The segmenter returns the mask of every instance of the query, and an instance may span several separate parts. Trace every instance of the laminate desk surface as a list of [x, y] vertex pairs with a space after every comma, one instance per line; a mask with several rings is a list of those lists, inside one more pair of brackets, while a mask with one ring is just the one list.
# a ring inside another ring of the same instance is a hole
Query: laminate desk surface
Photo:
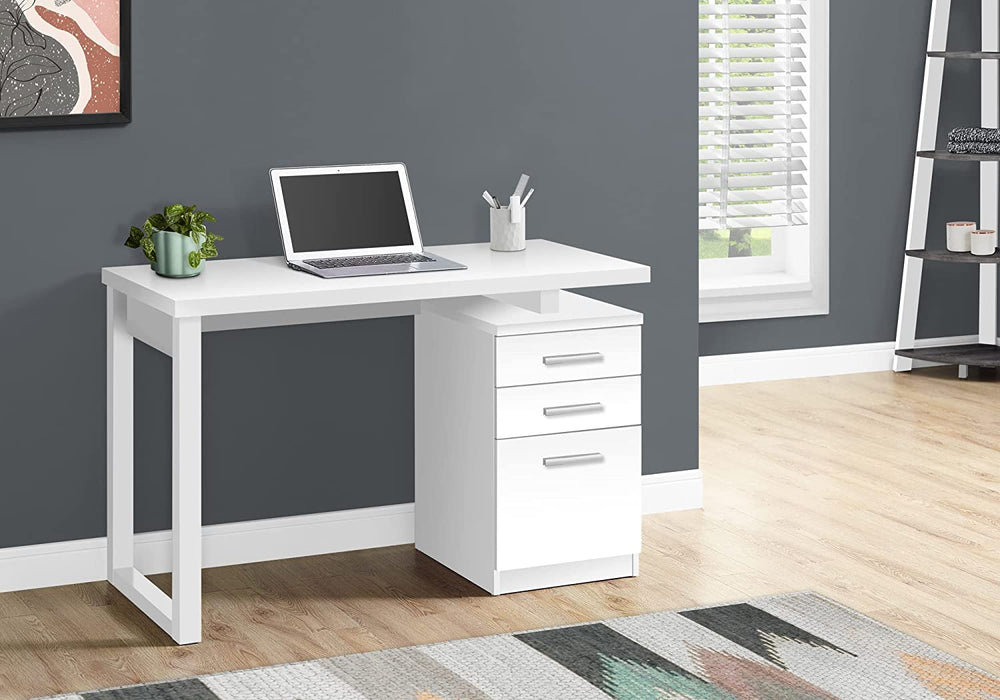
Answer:
[[283, 257], [266, 257], [207, 261], [204, 273], [195, 278], [173, 279], [157, 276], [147, 265], [102, 268], [102, 283], [172, 317], [225, 315], [250, 312], [358, 305], [495, 294], [503, 294], [649, 282], [651, 269], [647, 266], [545, 240], [532, 239], [524, 252], [492, 252], [487, 243], [430, 247], [429, 251], [468, 266], [463, 270], [327, 279], [289, 269]]

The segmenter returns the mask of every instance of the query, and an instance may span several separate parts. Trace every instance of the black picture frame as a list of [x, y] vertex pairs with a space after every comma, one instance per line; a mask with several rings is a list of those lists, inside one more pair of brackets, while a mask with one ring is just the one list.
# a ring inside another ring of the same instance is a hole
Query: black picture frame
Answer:
[[131, 122], [131, 84], [132, 80], [131, 61], [131, 0], [120, 0], [119, 79], [119, 112], [15, 117], [0, 118], [0, 130], [109, 125], [123, 125]]

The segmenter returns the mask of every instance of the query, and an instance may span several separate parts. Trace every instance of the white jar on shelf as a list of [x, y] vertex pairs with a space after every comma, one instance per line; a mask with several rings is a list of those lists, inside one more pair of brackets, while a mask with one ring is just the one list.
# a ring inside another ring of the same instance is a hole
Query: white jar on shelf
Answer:
[[998, 238], [996, 230], [975, 230], [970, 233], [971, 243], [971, 250], [972, 254], [980, 256], [989, 256], [994, 254], [997, 250]]
[[947, 236], [946, 246], [948, 251], [955, 252], [971, 252], [971, 234], [977, 227], [976, 222], [950, 222], [946, 224]]

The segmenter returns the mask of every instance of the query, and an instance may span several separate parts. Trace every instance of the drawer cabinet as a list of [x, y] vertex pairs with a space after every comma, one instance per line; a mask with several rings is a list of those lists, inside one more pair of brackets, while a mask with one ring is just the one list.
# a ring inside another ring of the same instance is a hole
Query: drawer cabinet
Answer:
[[640, 424], [641, 399], [641, 382], [638, 376], [613, 378], [497, 389], [496, 408], [496, 435], [498, 439], [635, 425]]
[[624, 327], [498, 337], [496, 348], [496, 379], [498, 387], [634, 375], [640, 374], [641, 325]]
[[623, 552], [638, 552], [640, 545], [640, 520], [634, 516], [641, 509], [640, 470], [641, 435], [639, 426], [497, 441], [496, 468], [497, 492], [497, 565], [500, 570], [517, 569], [610, 556]]
[[415, 426], [415, 536], [417, 549], [493, 594], [637, 574], [641, 532], [641, 314], [563, 292], [564, 312], [538, 313], [484, 297], [425, 304], [415, 321]]

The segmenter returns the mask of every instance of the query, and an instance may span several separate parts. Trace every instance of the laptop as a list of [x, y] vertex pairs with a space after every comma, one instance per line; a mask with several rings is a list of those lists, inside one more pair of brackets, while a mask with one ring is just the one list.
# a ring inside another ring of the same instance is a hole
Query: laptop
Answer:
[[326, 278], [333, 278], [465, 269], [463, 265], [430, 253], [423, 248], [405, 165], [401, 163], [283, 168], [270, 169], [270, 175], [284, 251], [289, 267]]

